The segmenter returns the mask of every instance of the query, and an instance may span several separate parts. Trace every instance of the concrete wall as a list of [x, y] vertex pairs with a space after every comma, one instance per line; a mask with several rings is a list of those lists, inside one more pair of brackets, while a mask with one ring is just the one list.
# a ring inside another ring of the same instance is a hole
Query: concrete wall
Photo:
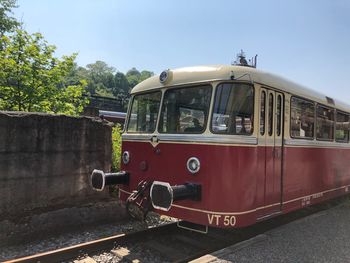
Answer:
[[56, 208], [79, 205], [100, 199], [108, 199], [108, 192], [98, 193], [91, 190], [88, 179], [91, 172], [94, 168], [110, 171], [111, 163], [111, 127], [101, 120], [84, 117], [75, 118], [59, 115], [0, 112], [0, 219], [23, 216], [34, 211], [48, 211]]

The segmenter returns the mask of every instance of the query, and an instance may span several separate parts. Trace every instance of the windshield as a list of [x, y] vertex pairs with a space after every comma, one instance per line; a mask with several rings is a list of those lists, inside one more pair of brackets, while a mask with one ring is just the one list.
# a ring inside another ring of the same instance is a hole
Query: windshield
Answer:
[[210, 85], [204, 85], [206, 86], [184, 87], [185, 88], [170, 89], [165, 92], [159, 124], [159, 128], [158, 129], [160, 133], [202, 133], [205, 129], [207, 120], [212, 90]]
[[160, 103], [161, 97], [161, 93], [159, 90], [158, 92], [154, 92], [146, 94], [135, 95], [133, 99], [127, 130], [129, 132], [150, 133], [154, 132], [156, 125]]

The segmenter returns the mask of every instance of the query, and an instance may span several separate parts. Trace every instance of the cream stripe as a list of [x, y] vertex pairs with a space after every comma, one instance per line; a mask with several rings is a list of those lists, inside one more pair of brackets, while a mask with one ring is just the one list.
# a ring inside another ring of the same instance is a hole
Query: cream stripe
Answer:
[[[267, 208], [279, 205], [282, 203], [274, 203], [266, 206], [262, 206], [257, 208], [245, 211], [239, 212], [221, 212], [198, 209], [174, 204], [172, 204], [172, 207], [174, 207], [192, 211], [212, 214], [225, 215], [241, 215], [250, 213]], [[307, 197], [312, 197], [313, 195], [322, 194], [334, 191], [341, 189], [346, 189], [344, 188], [350, 187], [350, 185], [346, 185], [338, 188], [331, 189], [321, 192], [319, 192], [308, 195], [290, 200], [283, 202], [282, 205], [286, 204], [300, 200]], [[130, 195], [131, 193], [127, 191], [120, 189], [118, 189], [122, 192]]]
[[345, 185], [347, 186], [343, 186], [341, 187], [335, 188], [320, 192], [315, 193], [301, 197], [290, 200], [283, 202], [283, 204], [285, 204], [300, 200], [307, 197], [312, 197], [313, 195], [322, 194], [334, 191], [341, 189], [344, 189], [350, 186], [350, 185]]
[[[264, 138], [260, 138], [254, 143], [250, 143], [242, 141], [240, 143], [236, 141], [232, 141], [226, 140], [221, 142], [213, 140], [213, 142], [203, 141], [197, 139], [193, 141], [179, 141], [173, 140], [175, 141], [167, 140], [169, 141], [162, 140], [158, 141], [158, 144], [164, 143], [173, 144], [189, 144], [196, 145], [194, 144], [200, 145], [223, 146], [229, 146], [233, 147], [237, 146], [242, 147], [271, 147], [275, 144], [272, 142], [266, 141], [266, 143]], [[350, 149], [350, 144], [346, 143], [328, 142], [312, 141], [308, 142], [300, 141], [296, 141], [291, 142], [291, 140], [285, 140], [284, 148], [314, 148], [337, 149]], [[134, 142], [151, 143], [151, 140], [140, 139], [136, 140], [136, 139], [125, 138], [122, 142]]]
[[221, 212], [211, 211], [199, 209], [192, 208], [176, 205], [174, 204], [171, 206], [175, 207], [198, 212], [214, 214], [225, 215], [240, 215], [255, 212], [255, 211], [271, 207], [282, 204], [280, 203], [277, 203], [273, 204], [265, 206], [250, 210], [246, 211], [238, 212]]
[[[254, 209], [246, 211], [240, 212], [218, 212], [205, 210], [193, 208], [183, 206], [172, 204], [172, 207], [175, 207], [188, 210], [199, 212], [215, 214], [230, 215], [237, 215], [249, 213], [266, 208], [272, 207], [278, 205], [282, 204], [280, 203], [276, 203], [270, 205], [264, 206]], [[129, 192], [122, 189], [119, 189], [119, 191], [123, 192], [123, 193], [131, 195], [132, 193]]]
[[134, 141], [151, 142], [153, 138], [157, 139], [157, 142], [162, 143], [160, 142], [181, 143], [189, 143], [194, 144], [198, 143], [205, 144], [212, 144], [212, 143], [220, 145], [221, 144], [225, 144], [232, 145], [230, 144], [257, 145], [257, 139], [255, 136], [235, 135], [221, 135], [209, 134], [211, 135], [199, 134], [201, 135], [195, 134], [162, 134], [147, 135], [139, 134], [122, 134], [122, 141]]
[[[241, 143], [243, 144], [229, 143], [219, 143], [215, 142], [211, 143], [205, 142], [200, 142], [196, 141], [190, 142], [170, 141], [159, 141], [158, 144], [186, 144], [197, 145], [201, 145], [220, 146], [225, 146], [238, 147], [236, 146], [243, 147], [255, 147], [258, 145], [256, 144], [247, 144]], [[123, 142], [134, 142], [139, 143], [137, 142], [148, 143], [152, 144], [151, 143], [150, 141], [143, 141], [129, 140], [123, 139]]]
[[322, 148], [341, 148], [348, 149], [350, 148], [350, 144], [348, 143], [337, 142], [329, 141], [308, 140], [302, 139], [285, 139], [284, 142], [285, 142], [285, 146], [289, 147], [293, 147]]

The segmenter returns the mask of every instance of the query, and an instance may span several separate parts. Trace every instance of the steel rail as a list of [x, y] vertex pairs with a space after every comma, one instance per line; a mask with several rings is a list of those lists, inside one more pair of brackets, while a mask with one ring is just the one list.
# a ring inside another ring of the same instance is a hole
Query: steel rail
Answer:
[[238, 229], [228, 229], [210, 228], [210, 231], [205, 234], [180, 228], [174, 223], [164, 225], [126, 234], [121, 234], [64, 248], [29, 256], [6, 261], [6, 263], [19, 262], [54, 262], [71, 261], [96, 255], [98, 253], [108, 252], [122, 250], [125, 245], [128, 249], [129, 254], [124, 256], [123, 253], [116, 255], [123, 258], [121, 259], [129, 260], [133, 258], [141, 258], [145, 255], [140, 254], [139, 247], [144, 247], [152, 256], [159, 257], [161, 262], [163, 260], [174, 262], [188, 262], [190, 261], [228, 246], [239, 243], [270, 230], [316, 213], [349, 202], [349, 197], [340, 197], [335, 199], [286, 214], [280, 215], [268, 220], [263, 221], [247, 227]]
[[145, 230], [133, 232], [125, 234], [120, 234], [108, 237], [75, 245], [50, 251], [5, 261], [4, 263], [23, 263], [38, 262], [43, 263], [47, 262], [49, 263], [60, 262], [76, 258], [81, 255], [94, 253], [105, 250], [112, 249], [114, 245], [132, 239], [137, 238], [142, 235], [155, 234], [159, 234], [163, 232], [168, 232], [173, 230], [177, 228], [177, 223], [170, 223], [160, 226], [156, 227], [152, 227]]

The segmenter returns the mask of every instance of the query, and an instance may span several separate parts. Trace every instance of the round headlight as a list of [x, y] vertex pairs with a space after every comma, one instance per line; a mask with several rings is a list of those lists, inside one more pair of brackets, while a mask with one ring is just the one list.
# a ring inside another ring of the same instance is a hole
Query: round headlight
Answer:
[[159, 79], [160, 83], [165, 84], [171, 80], [172, 76], [172, 71], [168, 69], [169, 70], [165, 70], [159, 75]]
[[128, 151], [124, 151], [122, 155], [122, 159], [124, 164], [128, 164], [130, 160], [130, 155]]
[[159, 77], [160, 82], [162, 83], [166, 82], [166, 81], [168, 77], [168, 70], [167, 72], [166, 70], [162, 72]]
[[187, 164], [187, 168], [189, 172], [193, 174], [197, 173], [200, 169], [200, 163], [199, 159], [195, 157], [192, 157], [188, 159]]

